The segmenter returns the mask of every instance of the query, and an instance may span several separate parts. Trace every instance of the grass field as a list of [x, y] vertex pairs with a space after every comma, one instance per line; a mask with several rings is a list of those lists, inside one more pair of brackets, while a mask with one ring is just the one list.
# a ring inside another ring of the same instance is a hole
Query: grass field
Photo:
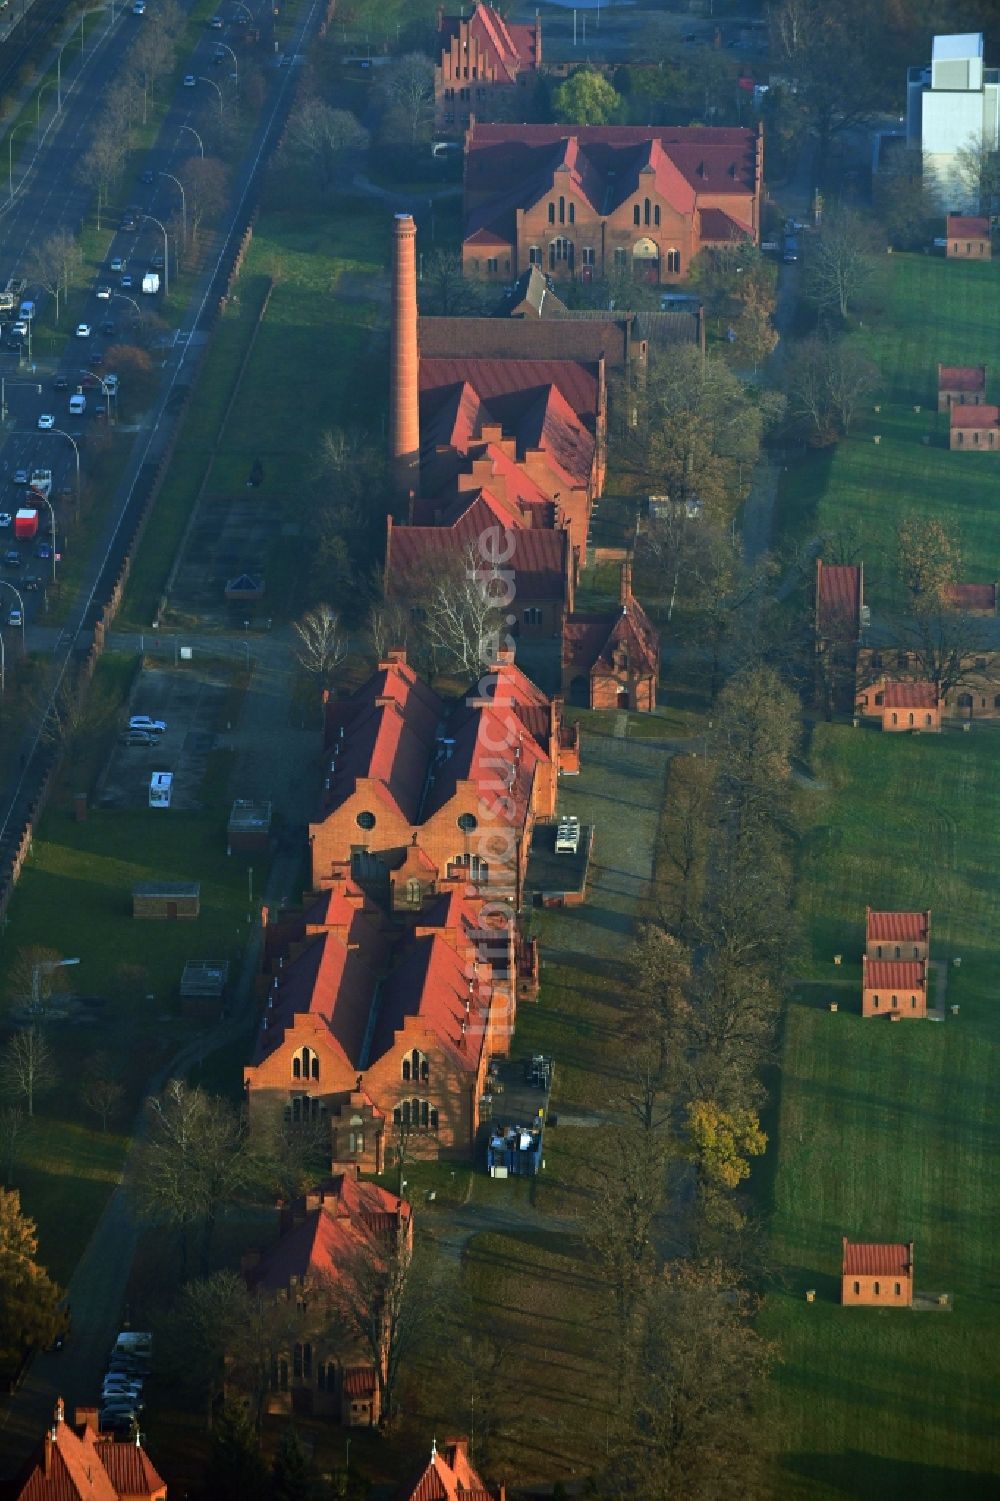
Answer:
[[[977, 1497], [989, 1493], [1000, 1467], [995, 1418], [1000, 1392], [995, 1355], [1000, 1329], [995, 1249], [997, 1238], [995, 1083], [1000, 1037], [994, 994], [995, 942], [1000, 905], [995, 835], [1000, 822], [1000, 739], [992, 728], [908, 739], [822, 724], [813, 733], [810, 765], [819, 787], [800, 793], [803, 834], [798, 873], [798, 908], [807, 942], [784, 1029], [779, 1087], [771, 1121], [772, 1145], [756, 1185], [772, 1205], [776, 1284], [768, 1293], [761, 1326], [777, 1342], [781, 1359], [771, 1397], [777, 1493], [790, 1498]], [[811, 454], [785, 478], [780, 501], [783, 539], [859, 528], [870, 602], [892, 597], [892, 533], [903, 511], [942, 515], [961, 528], [969, 579], [990, 579], [1000, 571], [1000, 543], [992, 513], [998, 478], [991, 461], [947, 452], [936, 407], [936, 363], [991, 363], [1000, 330], [1000, 268], [963, 266], [925, 257], [893, 258], [884, 318], [859, 334], [883, 369], [882, 413], [867, 416], [857, 435], [830, 454]], [[947, 966], [947, 1020], [884, 1028], [860, 1018], [860, 964], [866, 906], [932, 909], [932, 958]], [[842, 1310], [839, 1306], [840, 1239], [914, 1241], [917, 1292], [952, 1294], [953, 1312]]]
[[883, 384], [873, 401], [882, 411], [866, 410], [848, 440], [823, 453], [809, 452], [785, 474], [779, 497], [779, 522], [783, 541], [803, 542], [817, 536], [857, 532], [866, 572], [866, 597], [874, 605], [894, 597], [897, 586], [893, 573], [894, 532], [902, 513], [935, 516], [954, 523], [962, 538], [968, 580], [989, 582], [1000, 575], [1000, 533], [995, 524], [995, 497], [1000, 478], [996, 456], [949, 452], [947, 415], [937, 413], [937, 364], [989, 364], [989, 400], [998, 400], [996, 357], [1000, 336], [1000, 261], [978, 266], [917, 255], [893, 256], [884, 310], [854, 335], [880, 369]]

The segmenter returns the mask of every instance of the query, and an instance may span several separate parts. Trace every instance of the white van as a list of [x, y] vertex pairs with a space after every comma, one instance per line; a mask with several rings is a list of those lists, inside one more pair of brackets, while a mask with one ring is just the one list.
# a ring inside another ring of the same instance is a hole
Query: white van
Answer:
[[71, 416], [79, 416], [84, 414], [86, 410], [86, 397], [82, 394], [73, 394], [69, 400], [69, 412]]
[[168, 772], [154, 772], [151, 777], [149, 791], [149, 807], [156, 807], [169, 808], [171, 804], [173, 774]]

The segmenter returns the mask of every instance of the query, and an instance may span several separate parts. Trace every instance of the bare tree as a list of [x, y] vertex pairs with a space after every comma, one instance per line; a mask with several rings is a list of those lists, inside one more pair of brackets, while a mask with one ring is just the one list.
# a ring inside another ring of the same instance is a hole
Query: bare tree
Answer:
[[124, 1096], [124, 1087], [115, 1074], [114, 1064], [108, 1052], [98, 1051], [88, 1060], [84, 1068], [81, 1081], [80, 1096], [82, 1104], [100, 1119], [103, 1132], [107, 1131], [109, 1120], [119, 1112]]
[[878, 372], [873, 363], [849, 340], [815, 336], [797, 342], [783, 366], [784, 385], [788, 395], [789, 414], [810, 442], [818, 446], [826, 446], [847, 435], [862, 403], [869, 399], [877, 388]]
[[55, 298], [55, 317], [58, 322], [62, 297], [68, 296], [71, 281], [83, 264], [83, 253], [77, 238], [68, 229], [60, 229], [41, 242], [32, 253], [29, 275]]
[[0, 1107], [0, 1170], [3, 1186], [9, 1189], [12, 1185], [20, 1147], [30, 1133], [30, 1121], [19, 1104], [5, 1104]]
[[387, 652], [392, 649], [406, 649], [412, 628], [410, 612], [402, 601], [394, 599], [379, 600], [371, 605], [367, 616], [366, 633], [371, 653], [377, 661], [385, 660]]
[[473, 544], [460, 561], [439, 571], [422, 592], [424, 632], [435, 654], [471, 678], [494, 659], [502, 641], [505, 610], [510, 603], [509, 578], [497, 562], [485, 561]]
[[196, 240], [203, 222], [217, 218], [225, 209], [229, 195], [229, 173], [224, 163], [216, 157], [193, 156], [185, 162], [179, 174], [184, 187], [188, 232], [192, 240]]
[[388, 107], [386, 123], [387, 134], [403, 137], [412, 147], [428, 137], [433, 119], [434, 97], [434, 68], [429, 58], [422, 53], [405, 54], [380, 73], [380, 89]]
[[967, 196], [974, 213], [991, 216], [1000, 210], [1000, 152], [987, 136], [972, 134], [956, 153], [954, 174]]
[[348, 647], [346, 635], [342, 631], [339, 615], [327, 604], [321, 603], [293, 624], [296, 640], [295, 655], [300, 667], [321, 689], [329, 686], [338, 668], [347, 656]]
[[24, 1004], [38, 1003], [44, 1008], [53, 997], [67, 994], [71, 986], [65, 968], [61, 963], [63, 956], [56, 950], [43, 945], [30, 945], [16, 951], [7, 971], [6, 984], [12, 999]]
[[341, 1264], [339, 1277], [328, 1286], [329, 1301], [344, 1337], [359, 1342], [376, 1370], [383, 1423], [390, 1425], [395, 1415], [395, 1393], [401, 1367], [435, 1319], [440, 1290], [429, 1268], [416, 1262], [409, 1237], [395, 1228], [378, 1233], [370, 1233]]
[[52, 1053], [42, 1031], [32, 1025], [13, 1034], [0, 1057], [0, 1090], [14, 1098], [23, 1098], [29, 1118], [33, 1116], [35, 1097], [53, 1089], [57, 1080]]
[[343, 167], [350, 159], [361, 156], [368, 149], [369, 133], [350, 111], [333, 108], [317, 95], [307, 95], [299, 100], [289, 118], [286, 140], [287, 149], [315, 172], [321, 187], [328, 191], [338, 185]]
[[127, 156], [127, 142], [111, 118], [102, 115], [95, 128], [89, 149], [82, 160], [77, 174], [82, 182], [97, 189], [97, 221], [100, 229], [102, 209], [106, 207], [111, 195], [121, 178]]
[[851, 305], [863, 291], [874, 275], [876, 242], [871, 222], [851, 208], [839, 207], [824, 215], [821, 233], [811, 242], [805, 270], [805, 291], [810, 300], [824, 313], [834, 312], [846, 320]]
[[439, 248], [426, 258], [420, 285], [420, 306], [424, 313], [442, 316], [471, 316], [485, 311], [489, 303], [496, 301], [495, 289], [479, 284], [476, 280], [465, 275], [460, 255], [455, 252]]

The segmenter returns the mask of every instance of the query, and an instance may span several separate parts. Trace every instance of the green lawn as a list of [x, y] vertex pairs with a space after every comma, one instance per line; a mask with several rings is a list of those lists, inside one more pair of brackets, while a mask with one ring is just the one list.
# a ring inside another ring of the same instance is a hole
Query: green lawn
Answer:
[[989, 364], [989, 399], [999, 399], [997, 354], [1000, 343], [1000, 262], [976, 265], [916, 255], [893, 256], [884, 310], [854, 336], [881, 369], [882, 387], [846, 442], [822, 454], [811, 452], [789, 466], [778, 497], [782, 539], [788, 542], [858, 530], [866, 571], [866, 595], [873, 604], [890, 596], [896, 588], [893, 572], [894, 531], [902, 513], [911, 512], [950, 520], [961, 532], [968, 579], [988, 582], [1000, 576], [1000, 533], [995, 524], [995, 500], [1000, 482], [1000, 459], [948, 451], [947, 415], [937, 413], [937, 364]]
[[[782, 1360], [773, 1391], [784, 1497], [982, 1496], [985, 1475], [998, 1460], [993, 1419], [1000, 1397], [994, 1353], [1000, 1333], [994, 1250], [1000, 1228], [994, 1184], [997, 1142], [993, 1102], [1000, 1038], [995, 1002], [994, 938], [1000, 913], [994, 850], [1000, 815], [1000, 740], [992, 734], [897, 738], [826, 725], [817, 729], [811, 767], [827, 790], [802, 794], [806, 836], [800, 872], [800, 909], [809, 938], [807, 963], [787, 1016], [775, 1137], [773, 1252], [781, 1280], [768, 1296], [762, 1327], [779, 1342]], [[860, 963], [866, 905], [932, 908], [932, 956], [949, 964], [948, 1002], [961, 1004], [959, 1018], [889, 1027], [859, 1018]], [[860, 1239], [914, 1240], [917, 1289], [954, 1294], [954, 1313], [841, 1310], [837, 1304], [841, 1234]], [[818, 1290], [814, 1306], [803, 1301], [806, 1288]]]

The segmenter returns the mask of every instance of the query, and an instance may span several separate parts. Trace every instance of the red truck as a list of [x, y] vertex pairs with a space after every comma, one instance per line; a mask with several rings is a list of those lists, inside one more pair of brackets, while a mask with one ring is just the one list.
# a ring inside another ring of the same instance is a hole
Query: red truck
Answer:
[[20, 539], [31, 539], [37, 535], [39, 522], [38, 510], [27, 508], [17, 510], [15, 517], [15, 538]]

